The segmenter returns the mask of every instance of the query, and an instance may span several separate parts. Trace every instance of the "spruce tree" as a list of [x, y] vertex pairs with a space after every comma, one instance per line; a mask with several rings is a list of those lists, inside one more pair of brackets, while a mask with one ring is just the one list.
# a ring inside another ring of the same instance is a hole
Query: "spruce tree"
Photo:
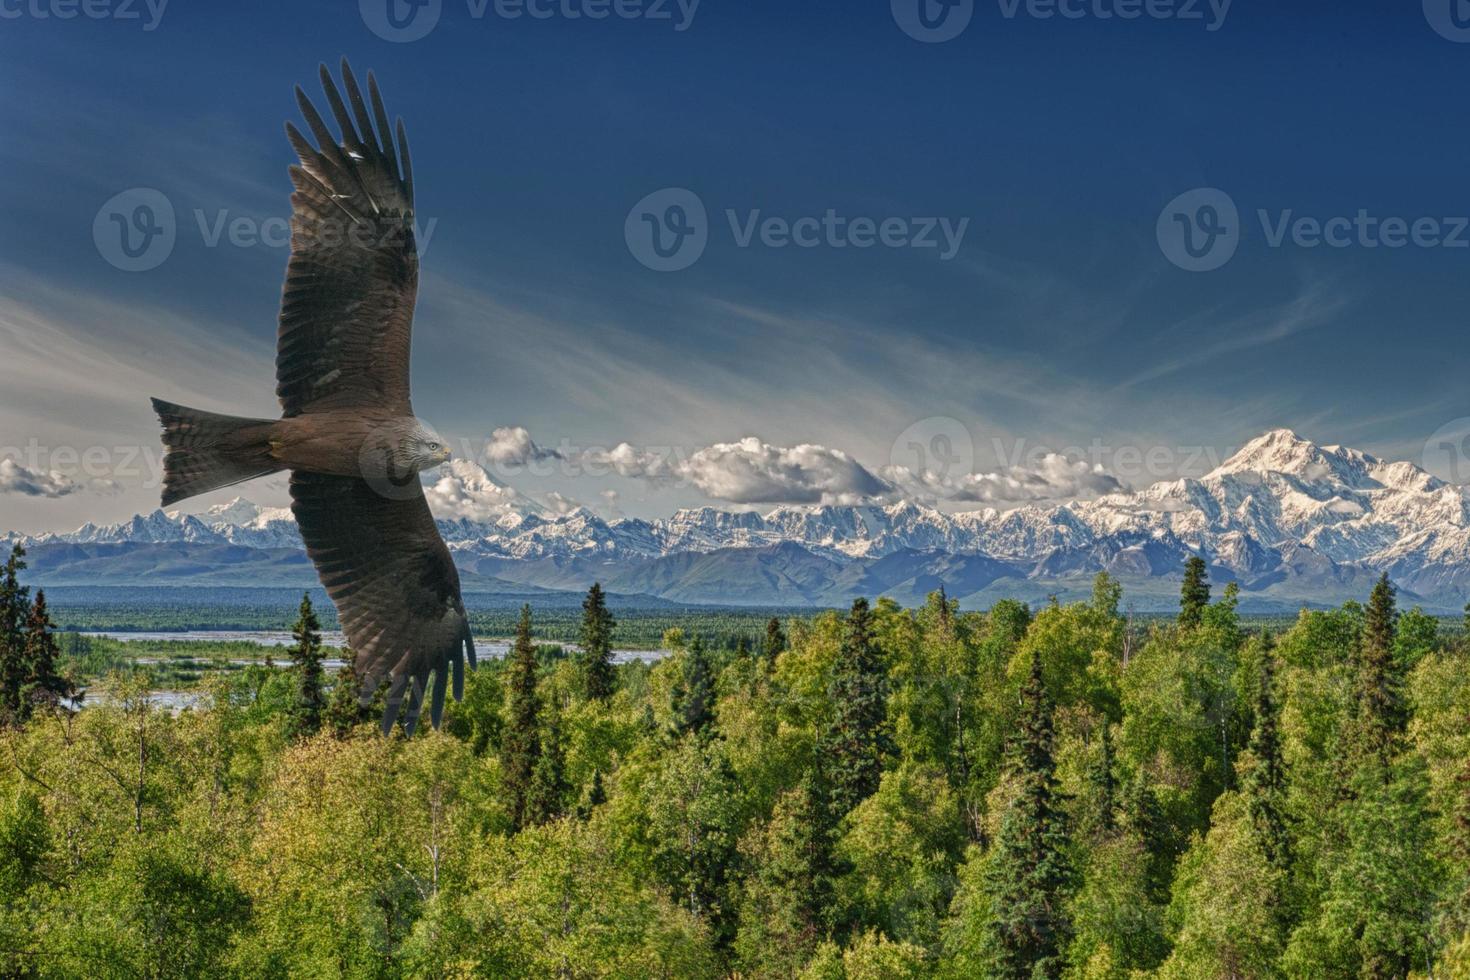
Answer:
[[1114, 772], [1114, 755], [1110, 727], [1105, 719], [1100, 726], [1098, 745], [1089, 755], [1084, 774], [1088, 797], [1083, 818], [1088, 836], [1094, 841], [1100, 841], [1116, 828], [1117, 787]]
[[606, 604], [605, 594], [598, 583], [593, 583], [583, 603], [583, 617], [580, 635], [582, 669], [585, 692], [589, 699], [602, 701], [610, 697], [614, 691], [616, 677], [612, 659], [612, 636], [616, 623]]
[[502, 762], [505, 791], [508, 797], [512, 825], [518, 830], [529, 822], [528, 803], [532, 786], [532, 779], [541, 751], [538, 726], [539, 704], [537, 688], [538, 664], [531, 636], [531, 612], [528, 604], [522, 608], [510, 657], [508, 723], [502, 742]]
[[29, 674], [26, 658], [24, 630], [30, 611], [29, 589], [19, 584], [18, 575], [26, 566], [24, 548], [16, 542], [0, 574], [0, 724], [18, 724], [24, 720], [24, 691]]
[[735, 948], [741, 963], [754, 975], [795, 976], [819, 942], [839, 925], [834, 896], [837, 873], [834, 863], [830, 814], [826, 810], [827, 793], [814, 772], [808, 771], [797, 786], [778, 797], [768, 824], [749, 840], [750, 872], [744, 882]]
[[293, 644], [288, 652], [296, 675], [296, 691], [288, 721], [288, 735], [293, 738], [308, 738], [320, 730], [326, 707], [326, 699], [323, 684], [323, 655], [319, 621], [315, 614], [308, 594], [303, 594], [297, 620], [292, 628]]
[[356, 666], [357, 652], [349, 648], [344, 650], [344, 664], [338, 671], [328, 698], [322, 724], [339, 739], [344, 738], [359, 724], [370, 720], [381, 713], [381, 705], [375, 703], [382, 699], [382, 685], [374, 698], [375, 704], [364, 708]]
[[605, 803], [607, 799], [601, 769], [594, 769], [591, 781], [587, 790], [577, 808], [577, 816], [584, 820], [589, 819], [597, 807]]
[[1186, 628], [1192, 628], [1200, 625], [1211, 598], [1207, 564], [1203, 558], [1198, 556], [1192, 556], [1186, 561], [1184, 579], [1181, 591], [1180, 612], [1178, 618], [1179, 626]]
[[704, 733], [713, 720], [714, 686], [714, 673], [701, 637], [696, 635], [690, 642], [684, 658], [682, 675], [673, 692], [674, 727], [676, 735], [699, 734]]
[[931, 593], [931, 598], [934, 602], [937, 610], [937, 624], [943, 636], [948, 637], [953, 636], [954, 622], [954, 606], [948, 598], [945, 586], [941, 583], [936, 595]]
[[526, 822], [533, 824], [543, 824], [564, 815], [566, 797], [569, 790], [565, 769], [565, 757], [559, 712], [554, 703], [548, 705], [545, 728], [540, 740], [541, 750], [533, 768], [526, 804]]
[[1272, 867], [1284, 871], [1290, 866], [1291, 846], [1285, 811], [1286, 777], [1279, 729], [1280, 709], [1275, 697], [1275, 658], [1268, 638], [1261, 641], [1263, 648], [1254, 714], [1255, 718], [1248, 745], [1248, 767], [1241, 780], [1241, 789], [1247, 800], [1247, 806], [1264, 854]]
[[886, 674], [871, 634], [871, 617], [867, 599], [854, 600], [846, 625], [845, 636], [834, 665], [829, 694], [832, 703], [830, 720], [820, 745], [833, 814], [840, 817], [878, 789], [886, 745]]
[[1356, 761], [1374, 760], [1386, 766], [1392, 757], [1394, 739], [1403, 729], [1405, 721], [1401, 697], [1402, 680], [1397, 669], [1394, 646], [1397, 619], [1396, 591], [1385, 573], [1375, 585], [1367, 607], [1362, 634], [1357, 648], [1356, 679], [1357, 707], [1353, 749]]
[[[1453, 871], [1449, 884], [1447, 910], [1450, 921], [1448, 931], [1452, 936], [1457, 932], [1470, 932], [1470, 754], [1460, 764], [1454, 780], [1454, 794], [1449, 810], [1449, 828], [1446, 850]], [[1470, 727], [1470, 718], [1466, 718], [1464, 724]]]
[[1055, 772], [1053, 706], [1044, 686], [1039, 657], [1033, 657], [1028, 679], [1023, 688], [1019, 735], [1011, 753], [1010, 765], [1018, 785], [1015, 797], [1005, 811], [987, 875], [990, 903], [989, 940], [990, 975], [1008, 980], [1031, 980], [1060, 977], [1065, 963], [1063, 953], [1071, 931], [1065, 901], [1074, 877], [1068, 858], [1068, 831]]
[[1142, 853], [1147, 856], [1148, 866], [1145, 870], [1148, 896], [1153, 903], [1168, 902], [1173, 852], [1167, 818], [1156, 793], [1141, 769], [1122, 788], [1118, 802], [1117, 817], [1120, 828], [1140, 844]]
[[27, 620], [25, 631], [24, 659], [28, 673], [24, 686], [21, 704], [22, 721], [36, 708], [56, 708], [62, 701], [75, 693], [73, 685], [57, 671], [59, 651], [53, 631], [55, 627], [49, 618], [44, 591], [38, 589]]
[[780, 654], [786, 649], [787, 639], [782, 627], [780, 619], [773, 616], [768, 622], [762, 646], [761, 653], [768, 666], [773, 665]]

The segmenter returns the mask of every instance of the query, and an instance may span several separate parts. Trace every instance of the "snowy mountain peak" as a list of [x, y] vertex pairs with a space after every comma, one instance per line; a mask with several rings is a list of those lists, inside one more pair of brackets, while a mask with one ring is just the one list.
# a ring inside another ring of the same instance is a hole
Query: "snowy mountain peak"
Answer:
[[1443, 487], [1443, 483], [1410, 462], [1389, 463], [1360, 451], [1335, 445], [1322, 446], [1302, 438], [1290, 429], [1276, 429], [1252, 440], [1204, 478], [1204, 483], [1216, 482], [1233, 477], [1250, 479], [1279, 474], [1324, 489], [1367, 491], [1386, 489], [1426, 492]]
[[1350, 467], [1359, 460], [1366, 461], [1372, 459], [1350, 451], [1345, 452], [1335, 447], [1323, 448], [1308, 440], [1303, 439], [1290, 429], [1283, 428], [1270, 431], [1250, 441], [1205, 478], [1207, 479], [1242, 473], [1282, 473], [1313, 481], [1331, 477], [1345, 464]]
[[206, 523], [225, 523], [237, 525], [244, 525], [252, 523], [260, 517], [264, 508], [242, 497], [237, 496], [228, 502], [211, 507], [205, 513]]
[[[1470, 488], [1447, 485], [1410, 462], [1388, 462], [1349, 448], [1319, 445], [1282, 428], [1253, 439], [1205, 478], [1168, 480], [1134, 492], [1114, 492], [1089, 502], [948, 513], [906, 500], [881, 506], [779, 506], [764, 514], [707, 507], [684, 509], [657, 521], [628, 518], [609, 521], [581, 506], [559, 515], [493, 478], [473, 462], [458, 460], [433, 474], [424, 490], [442, 533], [458, 556], [499, 560], [590, 559], [599, 562], [657, 560], [671, 555], [737, 549], [800, 548], [838, 566], [906, 552], [979, 557], [1008, 564], [1018, 575], [1035, 579], [1088, 575], [1100, 569], [1123, 575], [1172, 575], [1189, 553], [1203, 554], [1224, 575], [1236, 576], [1248, 590], [1290, 581], [1321, 590], [1353, 589], [1385, 570], [1405, 589], [1456, 607], [1470, 596]], [[301, 548], [300, 538], [288, 508], [265, 508], [239, 498], [197, 515], [157, 511], [111, 526], [85, 525], [73, 533], [44, 539], [77, 543], [227, 543], [256, 548]]]

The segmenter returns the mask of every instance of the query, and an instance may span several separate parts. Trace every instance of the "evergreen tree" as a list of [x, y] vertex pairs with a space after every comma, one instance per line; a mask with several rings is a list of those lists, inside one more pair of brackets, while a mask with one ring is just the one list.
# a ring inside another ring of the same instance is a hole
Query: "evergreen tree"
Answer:
[[[768, 666], [774, 664], [776, 659], [787, 648], [787, 638], [783, 630], [780, 619], [776, 617], [772, 617], [767, 624], [765, 635], [762, 645], [761, 653]], [[1466, 618], [1470, 618], [1469, 612]]]
[[319, 621], [315, 614], [308, 594], [303, 594], [297, 620], [292, 628], [293, 646], [288, 650], [296, 676], [296, 694], [288, 717], [288, 734], [293, 738], [304, 738], [312, 736], [320, 730], [326, 707], [326, 700], [323, 684], [323, 656]]
[[28, 617], [25, 629], [25, 661], [27, 673], [21, 704], [22, 721], [36, 708], [44, 707], [54, 709], [64, 699], [73, 695], [75, 691], [69, 680], [59, 674], [57, 667], [59, 650], [53, 631], [55, 627], [49, 618], [44, 591], [38, 589]]
[[826, 807], [826, 794], [817, 775], [808, 770], [798, 785], [778, 798], [768, 825], [746, 845], [751, 871], [745, 882], [735, 948], [742, 964], [754, 976], [794, 976], [818, 943], [832, 931], [835, 921], [834, 883], [837, 875], [832, 854], [831, 819]]
[[1255, 718], [1248, 746], [1248, 756], [1243, 760], [1242, 791], [1264, 855], [1273, 868], [1285, 871], [1290, 865], [1291, 843], [1285, 814], [1286, 776], [1279, 730], [1280, 710], [1275, 697], [1275, 659], [1268, 639], [1262, 641], [1263, 651], [1254, 713]]
[[953, 636], [954, 622], [954, 604], [948, 599], [947, 592], [942, 582], [937, 592], [936, 604], [937, 608], [937, 625], [943, 636], [948, 637]]
[[1385, 573], [1375, 585], [1366, 610], [1362, 635], [1358, 645], [1356, 662], [1357, 708], [1354, 730], [1354, 754], [1357, 761], [1372, 759], [1386, 766], [1392, 756], [1394, 739], [1403, 729], [1405, 722], [1401, 695], [1402, 679], [1399, 674], [1394, 653], [1397, 620], [1396, 591]]
[[24, 692], [29, 674], [26, 658], [24, 628], [30, 612], [29, 590], [18, 582], [18, 573], [26, 567], [24, 547], [17, 543], [13, 547], [0, 575], [0, 723], [20, 723], [25, 717]]
[[[1452, 872], [1446, 905], [1448, 915], [1447, 930], [1450, 934], [1463, 933], [1470, 938], [1470, 754], [1460, 764], [1453, 783], [1454, 794], [1449, 809], [1449, 828], [1446, 840], [1446, 852]], [[1466, 718], [1465, 725], [1470, 731], [1470, 718]]]
[[510, 658], [508, 722], [502, 742], [503, 779], [513, 826], [518, 829], [531, 822], [528, 807], [533, 777], [541, 752], [538, 724], [539, 702], [537, 689], [538, 664], [531, 635], [531, 613], [529, 605], [523, 605]]
[[381, 714], [384, 685], [380, 686], [368, 706], [362, 705], [361, 681], [356, 669], [357, 652], [349, 648], [344, 650], [344, 664], [338, 670], [329, 695], [322, 724], [338, 738], [345, 738], [357, 725], [371, 720]]
[[1178, 622], [1181, 627], [1192, 628], [1200, 625], [1206, 608], [1210, 602], [1211, 595], [1208, 577], [1208, 568], [1204, 558], [1192, 555], [1186, 562]]
[[541, 751], [534, 766], [526, 802], [526, 821], [531, 824], [543, 824], [564, 815], [569, 788], [565, 768], [565, 756], [559, 712], [553, 702], [547, 706], [545, 729], [540, 740]]
[[886, 720], [886, 675], [871, 633], [871, 617], [867, 599], [860, 598], [854, 601], [847, 621], [844, 639], [834, 666], [830, 685], [831, 717], [821, 745], [822, 761], [827, 768], [825, 779], [830, 788], [832, 812], [840, 817], [877, 790], [882, 775], [884, 752], [887, 745]]
[[606, 604], [605, 594], [598, 583], [593, 583], [583, 603], [583, 617], [580, 635], [583, 681], [587, 698], [594, 700], [605, 700], [611, 696], [615, 686], [616, 677], [612, 659], [612, 636], [616, 623]]
[[1019, 733], [1010, 762], [1018, 789], [1004, 816], [986, 876], [989, 896], [988, 950], [991, 976], [1017, 980], [1060, 977], [1064, 964], [1063, 953], [1071, 931], [1065, 901], [1074, 877], [1068, 858], [1068, 831], [1055, 772], [1053, 707], [1043, 681], [1040, 659], [1033, 656], [1029, 677], [1023, 688]]
[[1168, 822], [1157, 795], [1141, 770], [1123, 785], [1118, 803], [1117, 816], [1119, 827], [1139, 843], [1147, 862], [1146, 875], [1148, 897], [1155, 902], [1165, 902], [1168, 897], [1173, 853]]
[[1114, 772], [1114, 753], [1109, 724], [1105, 720], [1100, 727], [1098, 746], [1089, 756], [1084, 775], [1088, 797], [1082, 817], [1085, 822], [1089, 838], [1095, 841], [1100, 840], [1113, 831], [1116, 826], [1117, 787]]
[[714, 686], [714, 672], [701, 637], [696, 634], [690, 642], [684, 658], [682, 675], [673, 692], [674, 727], [677, 735], [696, 734], [703, 733], [713, 720]]

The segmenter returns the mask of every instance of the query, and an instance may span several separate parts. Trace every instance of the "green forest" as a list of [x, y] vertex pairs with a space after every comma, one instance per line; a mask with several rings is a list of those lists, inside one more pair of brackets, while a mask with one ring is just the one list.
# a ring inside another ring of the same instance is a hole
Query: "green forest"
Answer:
[[480, 663], [437, 732], [379, 734], [377, 707], [359, 706], [352, 667], [325, 671], [316, 611], [302, 598], [288, 670], [257, 665], [203, 678], [206, 706], [174, 713], [150, 706], [146, 669], [110, 675], [106, 697], [77, 712], [65, 707], [76, 681], [13, 557], [0, 590], [0, 975], [23, 977], [349, 977], [904, 978], [1470, 978], [1470, 648], [1418, 609], [1402, 610], [1386, 577], [1361, 604], [1309, 612], [1276, 630], [1241, 621], [1234, 587], [1212, 591], [1202, 561], [1187, 568], [1176, 621], [1129, 623], [1118, 583], [1100, 574], [1090, 601], [963, 613], [940, 592], [916, 610], [884, 600], [805, 618], [776, 617], [731, 645], [684, 625], [662, 637], [671, 655], [655, 663], [610, 663], [621, 628], [596, 587], [584, 602], [575, 657], [543, 644], [534, 607], [521, 610], [510, 657]]

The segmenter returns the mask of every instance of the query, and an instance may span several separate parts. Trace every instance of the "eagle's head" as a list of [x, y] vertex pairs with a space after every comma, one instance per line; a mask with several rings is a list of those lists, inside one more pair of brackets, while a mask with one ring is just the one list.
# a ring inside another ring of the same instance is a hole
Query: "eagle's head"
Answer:
[[447, 441], [425, 423], [416, 420], [415, 424], [405, 439], [402, 448], [403, 456], [410, 460], [413, 469], [421, 472], [438, 466], [448, 461], [452, 457]]

